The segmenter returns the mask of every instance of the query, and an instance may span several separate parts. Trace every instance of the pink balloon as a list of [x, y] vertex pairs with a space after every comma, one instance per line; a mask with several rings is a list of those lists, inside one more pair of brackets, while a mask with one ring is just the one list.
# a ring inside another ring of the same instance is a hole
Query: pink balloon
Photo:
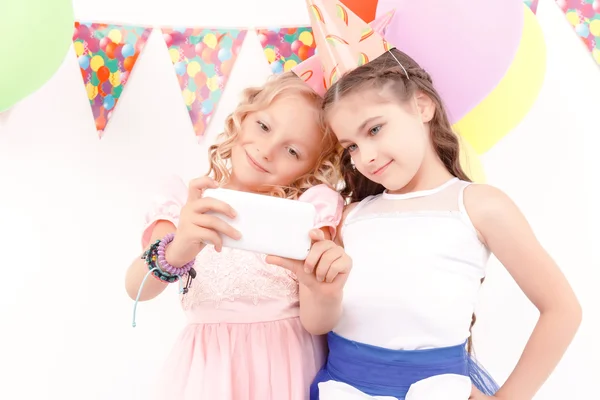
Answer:
[[145, 45], [145, 41], [140, 39], [136, 41], [135, 47], [136, 53], [138, 53], [139, 54], [143, 49]]
[[174, 31], [170, 33], [171, 39], [172, 37], [172, 45], [180, 46], [183, 42], [184, 44], [185, 39], [184, 35], [177, 31]]
[[600, 0], [595, 0], [592, 5], [593, 8], [595, 12], [600, 14]]
[[556, 0], [556, 1], [558, 5], [562, 10], [566, 12], [570, 9], [574, 9], [579, 7], [582, 4], [581, 0]]
[[582, 4], [580, 8], [581, 15], [584, 17], [588, 18], [592, 18], [596, 13], [596, 11], [594, 9], [592, 4]]
[[201, 56], [202, 56], [202, 53], [205, 47], [204, 43], [202, 42], [198, 42], [200, 43], [196, 44], [195, 49], [196, 55]]
[[108, 43], [112, 41], [107, 37], [103, 37], [100, 41], [100, 47], [104, 50], [105, 50]]
[[168, 48], [169, 47], [173, 44], [173, 39], [171, 35], [166, 33], [162, 35], [164, 36], [163, 37]]
[[85, 40], [90, 38], [91, 36], [89, 28], [85, 25], [81, 23], [77, 29], [79, 39], [83, 39]]
[[87, 48], [89, 51], [90, 52], [95, 53], [99, 51], [99, 47], [98, 43], [100, 43], [96, 40], [93, 39], [91, 40], [86, 41], [87, 47]]
[[262, 34], [258, 34], [258, 38], [262, 46], [264, 46], [266, 45], [268, 41], [268, 37], [265, 34], [261, 33]]
[[434, 83], [446, 106], [451, 122], [456, 123], [486, 97], [502, 79], [512, 62], [520, 42], [524, 20], [524, 5], [522, 0], [488, 0], [476, 3], [459, 0], [435, 0], [379, 0], [376, 15], [378, 17], [392, 9], [396, 9], [395, 15], [386, 32], [386, 39], [393, 45], [413, 58], [432, 76]]
[[297, 52], [299, 48], [304, 44], [298, 40], [295, 40], [291, 45], [291, 49], [293, 52]]
[[182, 46], [181, 48], [183, 51], [184, 57], [188, 58], [186, 59], [191, 59], [195, 57], [196, 57], [196, 53], [195, 48], [194, 46], [188, 46]]
[[278, 44], [277, 48], [281, 56], [285, 57], [289, 57], [292, 51], [290, 43], [284, 41]]

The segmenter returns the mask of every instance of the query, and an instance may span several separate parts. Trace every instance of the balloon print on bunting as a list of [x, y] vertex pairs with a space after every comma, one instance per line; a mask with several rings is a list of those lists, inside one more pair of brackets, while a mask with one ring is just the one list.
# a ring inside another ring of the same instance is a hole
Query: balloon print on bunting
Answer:
[[594, 60], [600, 65], [600, 0], [557, 0], [557, 3], [565, 14], [567, 19], [577, 34], [591, 53]]
[[120, 98], [138, 57], [145, 45], [151, 32], [150, 28], [93, 23], [76, 22], [73, 38], [74, 47], [78, 61], [95, 122], [99, 138], [101, 138]]
[[537, 12], [538, 0], [524, 0], [525, 4], [531, 9], [534, 14]]
[[292, 28], [271, 28], [257, 29], [257, 34], [267, 60], [273, 73], [276, 74], [289, 71], [297, 65], [314, 55], [316, 47], [311, 27], [294, 27]]
[[238, 55], [246, 34], [247, 30], [233, 29], [185, 28], [163, 29], [163, 37], [169, 49], [169, 53], [179, 82], [185, 104], [189, 112], [196, 136], [199, 138], [203, 136], [221, 97]]

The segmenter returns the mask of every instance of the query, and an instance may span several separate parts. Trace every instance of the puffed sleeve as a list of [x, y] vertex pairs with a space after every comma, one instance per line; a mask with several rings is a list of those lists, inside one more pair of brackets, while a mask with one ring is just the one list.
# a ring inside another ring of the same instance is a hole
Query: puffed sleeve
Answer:
[[187, 197], [187, 187], [181, 178], [175, 176], [171, 176], [167, 178], [159, 180], [152, 202], [144, 217], [144, 224], [142, 234], [142, 245], [144, 248], [148, 246], [154, 227], [159, 220], [164, 220], [169, 221], [177, 227], [181, 210], [185, 204]]
[[300, 196], [299, 201], [307, 202], [313, 204], [317, 210], [317, 214], [315, 222], [315, 228], [319, 228], [328, 227], [330, 231], [332, 239], [335, 237], [337, 228], [341, 219], [344, 204], [343, 199], [339, 193], [324, 184], [321, 184], [308, 189]]

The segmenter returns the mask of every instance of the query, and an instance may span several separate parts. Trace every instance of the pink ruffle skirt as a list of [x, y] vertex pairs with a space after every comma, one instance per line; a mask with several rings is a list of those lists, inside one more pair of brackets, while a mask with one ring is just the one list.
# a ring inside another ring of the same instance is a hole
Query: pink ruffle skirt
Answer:
[[274, 321], [246, 323], [213, 323], [189, 324], [180, 335], [160, 377], [161, 386], [157, 390], [157, 400], [308, 400], [310, 384], [325, 361], [325, 342], [323, 337], [312, 336], [304, 330], [298, 317], [293, 317]]

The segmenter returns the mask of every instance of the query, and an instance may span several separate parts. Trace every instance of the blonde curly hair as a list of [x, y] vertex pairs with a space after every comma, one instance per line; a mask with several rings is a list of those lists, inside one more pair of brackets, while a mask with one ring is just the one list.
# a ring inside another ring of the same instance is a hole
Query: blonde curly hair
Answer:
[[[323, 100], [291, 71], [275, 76], [268, 80], [263, 86], [248, 88], [243, 91], [241, 100], [235, 110], [226, 118], [224, 131], [217, 137], [217, 142], [209, 147], [209, 158], [210, 166], [208, 174], [220, 184], [226, 184], [231, 177], [231, 167], [230, 162], [233, 146], [239, 135], [242, 123], [249, 114], [266, 108], [277, 98], [281, 96], [300, 95], [310, 102], [319, 111]], [[321, 152], [315, 166], [306, 174], [297, 178], [288, 186], [274, 186], [267, 194], [277, 197], [296, 199], [309, 188], [319, 184], [325, 184], [332, 188], [336, 187], [341, 180], [340, 169], [340, 154], [337, 150], [337, 141], [333, 135], [326, 135], [324, 127], [321, 122], [320, 127], [323, 137], [320, 148]]]

